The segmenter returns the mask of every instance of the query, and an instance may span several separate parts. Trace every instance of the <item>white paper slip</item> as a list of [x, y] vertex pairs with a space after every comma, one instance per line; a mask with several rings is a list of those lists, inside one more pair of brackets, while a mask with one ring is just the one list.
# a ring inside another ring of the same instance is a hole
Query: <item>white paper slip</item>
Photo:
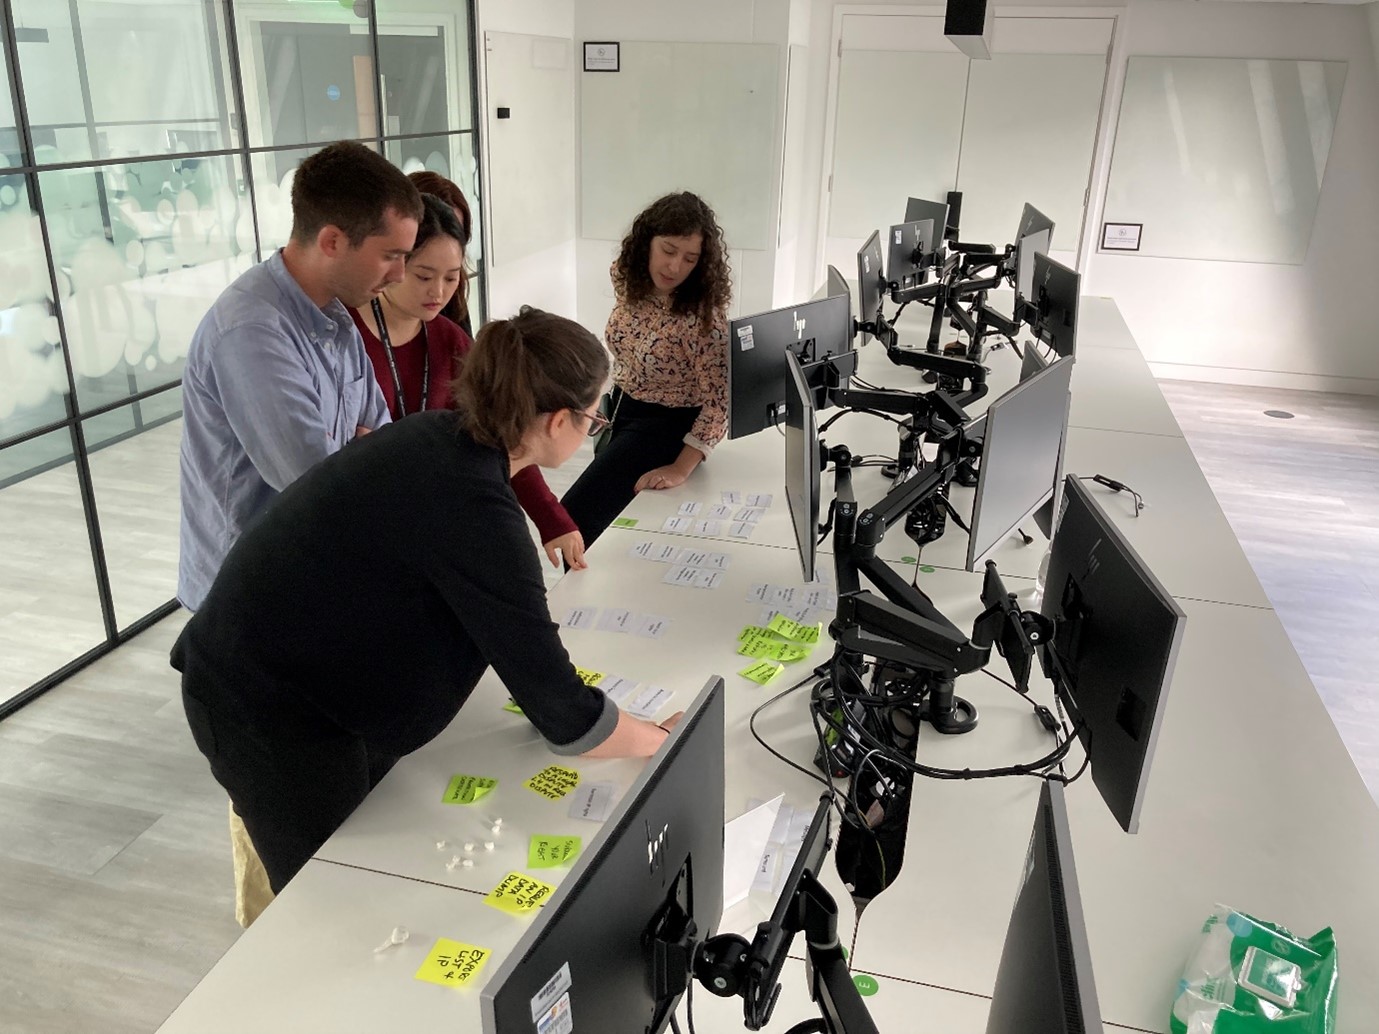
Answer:
[[676, 561], [677, 564], [699, 568], [705, 565], [705, 561], [710, 554], [706, 551], [687, 548], [682, 550], [677, 554]]
[[790, 817], [787, 844], [792, 845], [798, 850], [808, 832], [809, 826], [813, 817], [813, 813], [802, 809], [794, 809]]
[[597, 626], [599, 631], [609, 632], [626, 633], [631, 631], [631, 612], [625, 609], [609, 608], [604, 610]]
[[758, 623], [760, 627], [767, 627], [776, 616], [783, 612], [773, 607], [767, 606], [762, 609]]
[[732, 507], [728, 505], [714, 505], [708, 512], [709, 517], [721, 520], [731, 518], [733, 511]]
[[726, 909], [745, 899], [750, 891], [759, 869], [762, 857], [768, 845], [770, 832], [783, 799], [783, 795], [726, 823], [724, 830], [724, 861], [723, 906]]
[[763, 584], [753, 584], [747, 596], [745, 601], [758, 603], [765, 602], [769, 597], [770, 586]]
[[660, 545], [655, 548], [648, 558], [662, 563], [673, 563], [678, 555], [681, 547], [673, 545]]
[[714, 568], [720, 570], [725, 570], [730, 566], [731, 558], [728, 554], [718, 553], [711, 553], [707, 555], [707, 561], [701, 566]]
[[662, 616], [650, 614], [644, 614], [637, 617], [636, 634], [642, 637], [658, 639], [667, 631], [671, 622], [669, 618]]
[[739, 538], [750, 538], [755, 527], [755, 525], [749, 522], [739, 522], [731, 525], [729, 532], [731, 536]]
[[[782, 802], [777, 812], [777, 816], [769, 837], [769, 842], [773, 844], [785, 844], [789, 839], [790, 824], [796, 810], [790, 804]], [[762, 798], [749, 798], [748, 805], [749, 809], [759, 807], [766, 803]]]
[[773, 586], [767, 586], [771, 593], [768, 598], [777, 605], [786, 606], [794, 605], [798, 591], [796, 588], [787, 586]]
[[593, 629], [600, 608], [586, 606], [572, 608], [562, 619], [561, 624], [564, 627], [582, 630]]
[[765, 510], [761, 508], [751, 507], [742, 507], [734, 515], [734, 520], [755, 523], [759, 521], [765, 514]]
[[704, 589], [716, 589], [721, 583], [724, 576], [722, 571], [711, 569], [697, 569], [693, 582], [694, 587]]
[[694, 534], [710, 536], [717, 536], [721, 535], [721, 522], [718, 520], [703, 520], [694, 522]]
[[631, 695], [636, 688], [638, 684], [635, 680], [628, 679], [614, 675], [608, 675], [598, 684], [607, 697], [616, 703], [620, 703]]
[[678, 510], [678, 514], [682, 516], [697, 516], [700, 512], [702, 507], [702, 503], [690, 501], [680, 504]]
[[636, 545], [629, 551], [629, 555], [644, 559], [649, 558], [655, 549], [660, 548], [653, 541], [647, 540]]
[[664, 707], [674, 695], [672, 691], [662, 687], [648, 685], [635, 695], [622, 709], [633, 716], [649, 720], [653, 719]]
[[683, 534], [688, 532], [692, 529], [693, 521], [691, 517], [667, 517], [661, 528], [662, 532], [677, 534]]
[[774, 496], [770, 493], [759, 494], [748, 494], [746, 498], [747, 505], [753, 507], [770, 507]]
[[830, 611], [836, 610], [838, 603], [838, 596], [836, 592], [830, 591], [826, 594], [825, 604], [825, 608]]
[[721, 493], [722, 503], [726, 505], [737, 505], [741, 503], [741, 493], [734, 491], [725, 491]]
[[816, 613], [815, 608], [806, 605], [789, 608], [784, 612], [791, 620], [801, 624], [809, 625], [814, 623], [818, 619], [812, 616]]
[[778, 895], [782, 889], [782, 885], [792, 871], [802, 846], [798, 843], [794, 843], [784, 848], [779, 852], [780, 856], [775, 878], [771, 890], [772, 894]]
[[774, 887], [777, 849], [769, 845], [763, 853], [757, 872], [752, 884], [751, 891], [770, 893]]
[[682, 586], [694, 586], [697, 568], [683, 565], [670, 568], [662, 579], [663, 583]]
[[607, 782], [596, 782], [592, 783], [582, 783], [570, 792], [571, 802], [569, 812], [570, 817], [598, 822], [605, 820], [610, 813], [615, 802], [615, 784]]
[[826, 590], [821, 587], [815, 587], [811, 588], [807, 586], [800, 598], [804, 605], [812, 607], [824, 607], [827, 594]]

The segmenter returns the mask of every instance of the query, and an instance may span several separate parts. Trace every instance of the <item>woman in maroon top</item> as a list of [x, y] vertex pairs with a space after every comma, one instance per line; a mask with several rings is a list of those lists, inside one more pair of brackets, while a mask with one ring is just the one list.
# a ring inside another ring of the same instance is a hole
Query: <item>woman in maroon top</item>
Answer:
[[[388, 286], [368, 310], [350, 309], [393, 420], [428, 409], [453, 408], [451, 389], [461, 362], [473, 344], [469, 335], [447, 318], [436, 318], [455, 295], [464, 277], [464, 232], [451, 206], [433, 195], [423, 194], [424, 212], [402, 282]], [[572, 569], [586, 568], [583, 539], [576, 526], [544, 481], [539, 467], [532, 465], [517, 473], [511, 484], [521, 506], [535, 524], [550, 562], [558, 568], [562, 558]]]

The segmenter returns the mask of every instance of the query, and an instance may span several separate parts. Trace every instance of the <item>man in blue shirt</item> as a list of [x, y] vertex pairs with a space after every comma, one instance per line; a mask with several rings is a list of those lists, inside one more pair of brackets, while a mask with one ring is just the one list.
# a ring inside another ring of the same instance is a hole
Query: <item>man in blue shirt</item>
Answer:
[[346, 307], [364, 308], [389, 284], [401, 282], [422, 211], [420, 195], [400, 169], [358, 143], [331, 144], [303, 161], [292, 186], [293, 230], [288, 245], [237, 279], [215, 302], [193, 336], [183, 376], [184, 423], [180, 457], [181, 517], [178, 599], [191, 611], [199, 609], [228, 551], [243, 531], [286, 486], [357, 436], [390, 421], [363, 345]]

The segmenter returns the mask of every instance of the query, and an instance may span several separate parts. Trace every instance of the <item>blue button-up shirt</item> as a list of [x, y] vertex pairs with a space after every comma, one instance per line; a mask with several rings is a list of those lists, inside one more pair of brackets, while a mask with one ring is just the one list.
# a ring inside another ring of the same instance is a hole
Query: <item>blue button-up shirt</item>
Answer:
[[359, 335], [345, 306], [337, 299], [319, 308], [290, 275], [279, 252], [239, 277], [213, 304], [192, 338], [183, 376], [183, 432], [180, 454], [181, 515], [178, 599], [193, 612], [200, 607], [229, 549], [246, 528], [285, 487], [354, 437], [358, 426], [373, 428], [389, 422], [389, 415]]

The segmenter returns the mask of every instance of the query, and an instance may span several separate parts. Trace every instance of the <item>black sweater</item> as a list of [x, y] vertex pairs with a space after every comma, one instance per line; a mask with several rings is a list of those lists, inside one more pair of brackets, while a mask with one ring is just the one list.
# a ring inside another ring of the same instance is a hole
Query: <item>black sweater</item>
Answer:
[[460, 427], [456, 413], [432, 410], [383, 427], [322, 462], [286, 490], [232, 548], [210, 592], [172, 650], [173, 666], [184, 673], [184, 690], [212, 709], [229, 710], [251, 724], [312, 726], [322, 722], [357, 735], [381, 752], [402, 756], [427, 743], [447, 726], [490, 664], [532, 723], [557, 753], [580, 754], [604, 741], [617, 723], [617, 707], [578, 679], [549, 613], [538, 557], [510, 483], [507, 456], [477, 443]]

